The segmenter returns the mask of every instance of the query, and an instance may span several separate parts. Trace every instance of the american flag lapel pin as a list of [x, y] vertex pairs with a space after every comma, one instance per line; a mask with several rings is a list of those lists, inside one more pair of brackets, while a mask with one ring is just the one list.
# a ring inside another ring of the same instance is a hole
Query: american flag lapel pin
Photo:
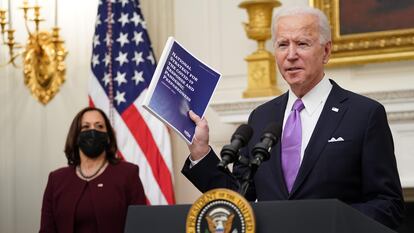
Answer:
[[335, 107], [334, 108], [333, 106], [331, 110], [335, 112], [339, 112], [339, 109]]

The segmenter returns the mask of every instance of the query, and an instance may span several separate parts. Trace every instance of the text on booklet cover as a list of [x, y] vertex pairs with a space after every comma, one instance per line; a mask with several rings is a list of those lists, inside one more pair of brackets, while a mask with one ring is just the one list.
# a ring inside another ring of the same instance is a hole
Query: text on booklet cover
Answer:
[[188, 115], [189, 110], [191, 110], [201, 117], [203, 116], [221, 76], [220, 74], [209, 67], [186, 50], [176, 41], [171, 36], [165, 47], [150, 85], [146, 99], [144, 101], [144, 107], [154, 114], [160, 119], [169, 125], [190, 144], [193, 140], [195, 129], [195, 125]]

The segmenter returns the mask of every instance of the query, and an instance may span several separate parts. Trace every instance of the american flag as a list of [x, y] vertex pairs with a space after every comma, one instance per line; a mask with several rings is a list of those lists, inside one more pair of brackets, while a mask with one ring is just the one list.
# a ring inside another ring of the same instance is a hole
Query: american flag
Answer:
[[140, 169], [140, 175], [145, 191], [148, 204], [154, 205], [171, 204], [175, 203], [172, 181], [172, 164], [170, 138], [166, 126], [142, 108], [141, 103], [156, 67], [156, 63], [144, 20], [141, 12], [138, 0], [99, 0], [98, 12], [93, 40], [93, 51], [91, 65], [93, 76], [90, 80], [89, 87], [89, 97], [90, 105], [103, 109], [109, 116], [116, 131], [119, 149], [119, 155], [128, 161], [137, 164]]

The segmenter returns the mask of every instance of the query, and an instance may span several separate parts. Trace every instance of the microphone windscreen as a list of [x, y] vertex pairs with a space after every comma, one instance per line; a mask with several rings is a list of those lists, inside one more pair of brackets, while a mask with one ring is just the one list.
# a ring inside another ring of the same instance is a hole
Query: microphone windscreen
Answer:
[[246, 124], [243, 124], [239, 126], [234, 133], [231, 139], [232, 141], [236, 138], [244, 142], [242, 143], [245, 144], [249, 141], [252, 136], [253, 132], [253, 130], [250, 125]]

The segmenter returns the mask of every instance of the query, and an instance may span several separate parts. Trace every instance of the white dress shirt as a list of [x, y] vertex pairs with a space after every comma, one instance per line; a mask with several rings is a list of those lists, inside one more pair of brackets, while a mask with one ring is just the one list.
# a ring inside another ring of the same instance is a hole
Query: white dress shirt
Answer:
[[[328, 78], [324, 77], [319, 83], [304, 96], [301, 99], [305, 107], [300, 113], [301, 118], [302, 132], [302, 136], [301, 157], [300, 162], [302, 162], [305, 150], [309, 142], [311, 136], [315, 128], [317, 122], [320, 116], [329, 94], [332, 88], [332, 84], [330, 82]], [[283, 127], [284, 128], [287, 119], [291, 111], [292, 107], [294, 103], [298, 98], [290, 89], [288, 93], [288, 100], [284, 116]], [[283, 130], [282, 133], [283, 136]]]

